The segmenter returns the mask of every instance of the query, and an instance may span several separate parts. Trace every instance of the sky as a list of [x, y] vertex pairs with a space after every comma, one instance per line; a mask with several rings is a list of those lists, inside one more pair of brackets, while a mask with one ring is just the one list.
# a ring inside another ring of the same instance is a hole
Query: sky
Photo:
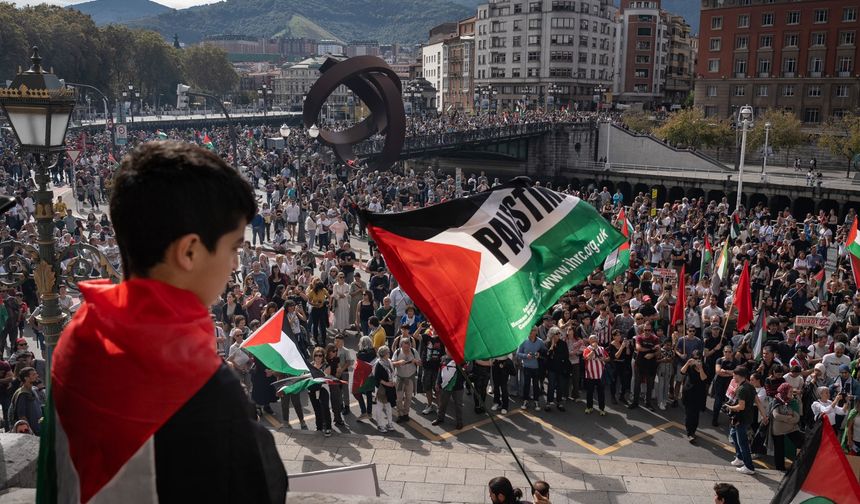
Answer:
[[[173, 8], [181, 9], [193, 6], [217, 2], [218, 0], [152, 0], [163, 5]], [[19, 6], [32, 5], [47, 3], [65, 6], [80, 3], [87, 0], [13, 0], [13, 3]]]

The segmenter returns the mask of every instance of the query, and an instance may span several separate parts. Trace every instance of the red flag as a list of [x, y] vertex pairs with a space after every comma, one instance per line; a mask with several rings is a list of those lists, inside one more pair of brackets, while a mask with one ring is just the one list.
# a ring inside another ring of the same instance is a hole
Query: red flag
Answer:
[[852, 277], [855, 285], [855, 290], [860, 284], [860, 259], [859, 259], [851, 253], [848, 254], [850, 260], [852, 273]]
[[373, 372], [373, 368], [370, 363], [357, 359], [356, 358], [351, 391], [354, 394], [368, 392], [373, 389], [374, 384], [368, 381], [372, 376]]
[[753, 319], [753, 314], [751, 290], [748, 261], [745, 261], [744, 267], [742, 272], [734, 294], [733, 303], [738, 309], [737, 326], [738, 330], [744, 330]]
[[679, 279], [677, 300], [672, 312], [671, 319], [671, 326], [674, 327], [677, 322], [684, 320], [686, 301], [685, 274], [685, 266], [682, 265], [682, 268], [679, 274]]

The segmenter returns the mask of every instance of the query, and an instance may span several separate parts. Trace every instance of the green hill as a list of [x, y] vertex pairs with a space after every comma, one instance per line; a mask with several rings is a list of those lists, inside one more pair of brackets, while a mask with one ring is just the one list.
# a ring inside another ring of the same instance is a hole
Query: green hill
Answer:
[[426, 40], [430, 28], [442, 22], [458, 20], [473, 15], [474, 9], [445, 0], [229, 0], [224, 2], [168, 12], [156, 16], [130, 21], [127, 25], [153, 29], [170, 38], [176, 32], [181, 40], [189, 42], [200, 41], [205, 35], [228, 34], [239, 34], [251, 36], [270, 36], [280, 33], [292, 36], [308, 36], [315, 33], [329, 33], [342, 40], [373, 39], [383, 43], [395, 42], [414, 43]]
[[134, 19], [153, 16], [170, 11], [170, 8], [155, 2], [148, 0], [95, 0], [68, 6], [71, 8], [87, 14], [91, 16], [96, 24], [100, 25], [112, 23], [120, 23]]

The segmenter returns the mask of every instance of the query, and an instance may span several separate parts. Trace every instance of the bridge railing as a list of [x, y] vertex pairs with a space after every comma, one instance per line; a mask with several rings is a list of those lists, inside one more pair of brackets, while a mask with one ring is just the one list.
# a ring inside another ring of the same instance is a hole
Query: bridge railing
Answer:
[[[408, 132], [403, 148], [403, 152], [411, 152], [433, 150], [440, 150], [475, 143], [499, 141], [546, 133], [567, 123], [536, 122], [474, 129], [469, 130], [423, 134], [419, 132]], [[374, 138], [354, 146], [354, 152], [360, 156], [367, 156], [381, 152], [384, 142], [382, 138]]]

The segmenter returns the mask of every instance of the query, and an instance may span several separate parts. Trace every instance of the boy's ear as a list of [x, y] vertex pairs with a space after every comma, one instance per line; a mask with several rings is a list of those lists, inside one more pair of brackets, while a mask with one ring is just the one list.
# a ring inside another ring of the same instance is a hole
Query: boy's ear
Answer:
[[174, 241], [169, 247], [165, 255], [165, 259], [167, 264], [184, 272], [190, 272], [194, 266], [195, 259], [200, 259], [200, 255], [205, 249], [199, 235], [195, 233], [191, 233], [183, 236]]

